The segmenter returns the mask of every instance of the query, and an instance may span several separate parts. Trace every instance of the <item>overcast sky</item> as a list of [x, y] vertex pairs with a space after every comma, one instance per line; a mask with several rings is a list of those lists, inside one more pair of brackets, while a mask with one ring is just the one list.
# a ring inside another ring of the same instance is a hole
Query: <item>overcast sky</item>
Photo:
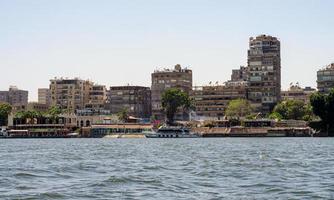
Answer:
[[37, 87], [48, 87], [49, 79], [56, 77], [78, 77], [109, 86], [126, 84], [150, 86], [150, 74], [157, 68], [172, 67], [178, 63], [193, 70], [194, 85], [200, 85], [218, 81], [222, 83], [230, 78], [231, 70], [247, 63], [247, 52], [249, 37], [261, 34], [267, 34], [278, 37], [281, 42], [282, 66], [282, 88], [287, 88], [290, 82], [298, 82], [303, 86], [316, 86], [316, 70], [334, 61], [334, 1], [330, 0], [229, 0], [126, 0], [25, 0], [0, 0], [0, 90], [7, 90], [10, 84], [30, 91], [29, 100], [37, 100]]

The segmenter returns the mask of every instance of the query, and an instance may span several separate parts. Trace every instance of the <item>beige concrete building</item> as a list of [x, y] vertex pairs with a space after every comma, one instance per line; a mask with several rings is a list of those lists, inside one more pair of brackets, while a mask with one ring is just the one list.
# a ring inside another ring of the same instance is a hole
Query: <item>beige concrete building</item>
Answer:
[[116, 114], [123, 109], [127, 110], [129, 115], [134, 117], [143, 118], [151, 118], [151, 91], [149, 87], [135, 86], [112, 86], [108, 92], [107, 99], [106, 109], [109, 110], [112, 114]]
[[327, 93], [332, 89], [334, 88], [334, 63], [331, 63], [331, 64], [324, 67], [324, 68], [317, 71], [317, 88], [319, 92], [323, 93]]
[[44, 113], [48, 111], [50, 107], [49, 106], [49, 105], [37, 102], [29, 102], [27, 106], [27, 110], [32, 110]]
[[38, 103], [47, 105], [51, 105], [51, 96], [50, 89], [48, 88], [39, 88], [38, 91]]
[[100, 110], [104, 109], [104, 106], [106, 102], [107, 97], [107, 93], [106, 88], [104, 85], [92, 85], [89, 92], [89, 101], [86, 105], [85, 103], [85, 108], [96, 110]]
[[246, 99], [247, 95], [247, 82], [233, 82], [229, 82], [229, 84], [221, 85], [213, 85], [197, 87], [194, 87], [192, 93], [191, 91], [191, 96], [194, 102], [195, 110], [193, 114], [192, 113], [192, 118], [195, 118], [197, 120], [203, 119], [205, 120], [209, 119], [216, 120], [222, 120], [225, 115], [225, 111], [230, 101], [236, 99]]
[[[189, 94], [192, 89], [192, 70], [186, 68], [182, 68], [178, 63], [173, 69], [168, 69], [158, 70], [154, 71], [151, 75], [152, 84], [151, 85], [152, 114], [156, 119], [160, 120], [164, 120], [165, 116], [163, 112], [162, 113], [161, 97], [164, 91], [170, 88], [178, 88], [185, 92]], [[189, 118], [189, 114], [184, 112], [178, 112], [175, 117], [176, 120], [186, 120]]]
[[88, 104], [90, 99], [90, 94], [93, 84], [91, 81], [78, 79], [79, 78], [71, 79], [66, 79], [62, 78], [58, 79], [56, 78], [51, 80], [50, 81], [51, 104], [53, 106], [58, 106], [62, 109], [66, 110], [69, 113], [73, 113], [78, 109], [84, 109], [86, 104]]
[[302, 101], [306, 104], [308, 104], [310, 101], [310, 97], [315, 91], [316, 93], [316, 89], [309, 87], [302, 88], [297, 84], [295, 85], [291, 85], [289, 89], [281, 92], [281, 96], [282, 100], [298, 100]]
[[251, 37], [249, 41], [248, 60], [248, 70], [249, 92], [248, 97], [257, 110], [263, 113], [267, 113], [271, 111], [276, 104], [280, 101], [281, 95], [281, 64], [280, 45], [280, 41], [275, 37], [267, 35], [260, 35], [255, 38]]

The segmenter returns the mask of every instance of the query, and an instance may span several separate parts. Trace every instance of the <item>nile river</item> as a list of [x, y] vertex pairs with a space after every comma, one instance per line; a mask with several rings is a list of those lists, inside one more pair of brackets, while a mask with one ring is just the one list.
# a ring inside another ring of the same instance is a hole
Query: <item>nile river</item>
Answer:
[[0, 140], [0, 199], [132, 199], [258, 199], [334, 199], [334, 138], [200, 138], [196, 139], [4, 139]]

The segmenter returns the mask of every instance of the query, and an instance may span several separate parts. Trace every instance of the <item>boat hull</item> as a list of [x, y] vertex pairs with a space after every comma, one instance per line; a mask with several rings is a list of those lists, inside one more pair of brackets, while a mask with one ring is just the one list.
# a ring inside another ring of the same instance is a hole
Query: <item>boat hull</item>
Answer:
[[160, 134], [157, 133], [153, 134], [146, 134], [145, 137], [148, 138], [198, 138], [199, 136], [195, 134]]

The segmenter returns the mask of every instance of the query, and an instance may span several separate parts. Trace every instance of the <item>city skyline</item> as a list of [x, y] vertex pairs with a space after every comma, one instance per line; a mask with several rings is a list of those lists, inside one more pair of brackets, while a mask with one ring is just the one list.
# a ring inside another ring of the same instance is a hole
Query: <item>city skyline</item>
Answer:
[[128, 1], [120, 2], [99, 1], [99, 5], [90, 1], [62, 1], [52, 2], [34, 1], [30, 2], [16, 1], [0, 1], [0, 25], [4, 28], [0, 33], [0, 65], [2, 70], [11, 76], [3, 76], [0, 80], [0, 90], [5, 90], [11, 85], [17, 85], [20, 89], [29, 90], [29, 101], [37, 101], [37, 88], [48, 87], [50, 78], [59, 77], [78, 77], [91, 80], [108, 86], [129, 84], [133, 85], [150, 86], [150, 75], [157, 68], [169, 68], [178, 63], [193, 70], [194, 86], [204, 85], [211, 81], [223, 83], [229, 79], [232, 71], [242, 65], [247, 65], [247, 53], [249, 38], [264, 34], [275, 36], [281, 41], [282, 73], [282, 89], [286, 89], [291, 82], [298, 82], [303, 86], [316, 87], [316, 70], [334, 61], [333, 55], [334, 49], [333, 30], [334, 16], [331, 11], [334, 1], [279, 1], [279, 5], [274, 2], [258, 1], [249, 2], [245, 1], [226, 2], [220, 1], [199, 1], [165, 2], [143, 1], [132, 2]]

